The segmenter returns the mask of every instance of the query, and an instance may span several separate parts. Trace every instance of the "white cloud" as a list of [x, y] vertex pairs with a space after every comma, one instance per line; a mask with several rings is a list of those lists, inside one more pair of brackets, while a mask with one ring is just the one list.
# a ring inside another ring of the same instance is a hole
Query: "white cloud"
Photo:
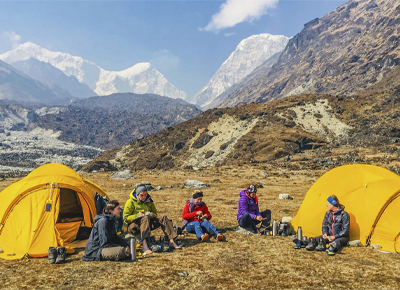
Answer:
[[213, 15], [211, 21], [206, 27], [200, 30], [217, 32], [220, 30], [231, 27], [243, 22], [251, 22], [260, 18], [261, 16], [266, 14], [268, 9], [273, 8], [278, 4], [279, 0], [228, 0], [222, 4], [218, 13]]
[[230, 33], [224, 33], [224, 36], [227, 37], [231, 36], [235, 34], [236, 33], [232, 32]]
[[21, 36], [20, 36], [13, 31], [4, 31], [3, 33], [2, 31], [1, 38], [9, 45], [11, 45], [12, 49], [16, 48], [19, 44], [21, 40]]
[[157, 51], [153, 53], [152, 59], [149, 61], [157, 70], [162, 71], [172, 71], [176, 69], [179, 65], [180, 61], [179, 57], [177, 56], [167, 49], [163, 49]]

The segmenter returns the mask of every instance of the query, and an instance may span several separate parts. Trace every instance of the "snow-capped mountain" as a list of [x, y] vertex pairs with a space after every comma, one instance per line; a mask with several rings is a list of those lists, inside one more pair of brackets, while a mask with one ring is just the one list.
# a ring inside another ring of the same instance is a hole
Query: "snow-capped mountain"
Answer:
[[221, 94], [229, 88], [243, 79], [255, 69], [277, 53], [281, 52], [285, 47], [289, 39], [289, 38], [283, 35], [271, 35], [266, 33], [264, 34], [254, 35], [241, 41], [235, 50], [221, 66], [210, 80], [193, 98], [193, 102], [204, 107], [205, 107]]
[[0, 59], [10, 64], [17, 62], [34, 58], [40, 61], [49, 63], [60, 70], [68, 76], [74, 75], [80, 82], [85, 84], [96, 93], [99, 95], [107, 95], [120, 92], [152, 93], [173, 98], [181, 98], [186, 100], [187, 96], [185, 92], [181, 91], [168, 82], [166, 78], [148, 63], [139, 63], [123, 71], [108, 71], [103, 69], [95, 64], [80, 57], [60, 52], [52, 52], [33, 43], [27, 42], [10, 51], [0, 55]]
[[85, 98], [89, 97], [96, 96], [96, 93], [91, 90], [87, 85], [82, 83], [78, 81], [76, 77], [72, 75], [68, 76], [60, 70], [49, 63], [43, 62], [33, 58], [29, 59], [12, 63], [12, 66], [26, 74], [32, 78], [46, 85], [54, 91], [57, 91], [57, 87], [68, 92], [71, 96], [78, 98]]
[[21, 72], [16, 69], [10, 65], [0, 60], [0, 99], [7, 99], [16, 101], [21, 102], [40, 102], [52, 100], [62, 99], [64, 96], [57, 94], [45, 85], [33, 79]]

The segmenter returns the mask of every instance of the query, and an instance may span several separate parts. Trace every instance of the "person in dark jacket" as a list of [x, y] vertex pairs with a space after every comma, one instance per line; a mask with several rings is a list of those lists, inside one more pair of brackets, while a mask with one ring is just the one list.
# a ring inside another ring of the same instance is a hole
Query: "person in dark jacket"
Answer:
[[255, 233], [259, 233], [261, 229], [256, 227], [260, 223], [263, 228], [268, 228], [270, 224], [271, 218], [271, 210], [266, 210], [260, 213], [259, 210], [258, 204], [257, 189], [254, 185], [250, 185], [247, 189], [242, 190], [239, 195], [240, 197], [238, 205], [238, 209], [237, 218], [239, 226], [243, 228], [248, 229]]
[[95, 222], [88, 240], [82, 260], [85, 261], [118, 260], [122, 260], [128, 258], [130, 254], [130, 250], [128, 241], [118, 236], [116, 232], [116, 220], [121, 214], [121, 209], [118, 201], [112, 200], [107, 202], [103, 210], [103, 214], [95, 216]]
[[[322, 235], [318, 237], [309, 239], [306, 249], [311, 251], [315, 249], [319, 251], [326, 251], [327, 254], [331, 256], [335, 255], [342, 247], [346, 246], [349, 240], [349, 236], [350, 220], [348, 213], [344, 211], [344, 206], [340, 204], [338, 198], [334, 195], [328, 197], [327, 202], [328, 211], [326, 213], [322, 225]], [[299, 246], [298, 241], [295, 247], [297, 249]], [[329, 248], [325, 249], [327, 244], [329, 244]]]
[[203, 242], [208, 240], [210, 232], [219, 242], [224, 239], [223, 235], [219, 233], [217, 229], [209, 220], [213, 217], [210, 213], [206, 204], [202, 200], [203, 196], [203, 192], [198, 190], [194, 192], [191, 198], [187, 201], [182, 213], [183, 223], [182, 228], [186, 227], [186, 230], [190, 233], [196, 233], [197, 238]]

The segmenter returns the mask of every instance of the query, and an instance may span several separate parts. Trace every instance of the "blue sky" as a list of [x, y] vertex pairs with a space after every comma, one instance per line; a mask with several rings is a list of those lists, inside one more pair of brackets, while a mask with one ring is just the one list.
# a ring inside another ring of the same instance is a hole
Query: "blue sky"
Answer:
[[29, 41], [53, 51], [60, 51], [79, 56], [95, 63], [106, 70], [123, 70], [139, 62], [149, 62], [175, 86], [192, 96], [203, 87], [234, 50], [241, 40], [255, 34], [266, 33], [292, 36], [301, 31], [305, 23], [317, 17], [321, 17], [343, 4], [346, 0], [208, 0], [198, 1], [192, 0], [182, 1], [48, 1], [0, 1], [0, 54], [5, 52], [20, 44]]

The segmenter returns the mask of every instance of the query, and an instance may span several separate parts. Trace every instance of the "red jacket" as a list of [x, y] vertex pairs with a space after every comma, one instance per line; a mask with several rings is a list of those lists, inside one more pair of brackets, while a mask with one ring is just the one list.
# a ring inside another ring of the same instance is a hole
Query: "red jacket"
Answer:
[[209, 211], [207, 206], [204, 203], [202, 206], [198, 206], [194, 205], [194, 208], [192, 212], [189, 212], [189, 201], [187, 201], [182, 213], [182, 217], [183, 219], [188, 221], [189, 222], [195, 221], [199, 221], [199, 216], [196, 215], [197, 211], [202, 211], [204, 216], [204, 214], [207, 214], [207, 220], [210, 220], [212, 217]]

